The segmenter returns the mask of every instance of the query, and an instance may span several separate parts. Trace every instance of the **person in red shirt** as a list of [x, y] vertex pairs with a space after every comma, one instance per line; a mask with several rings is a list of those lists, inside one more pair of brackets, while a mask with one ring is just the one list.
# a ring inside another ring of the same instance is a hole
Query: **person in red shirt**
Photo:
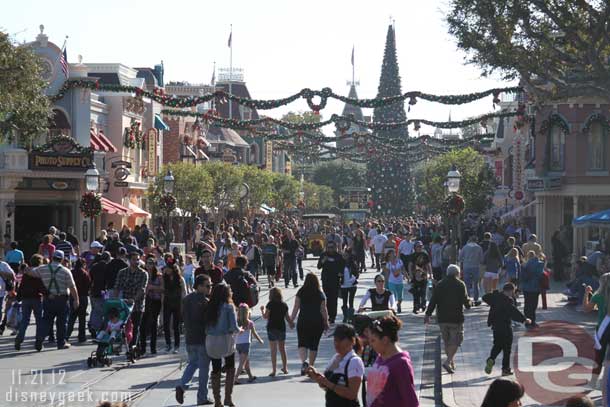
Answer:
[[50, 262], [56, 249], [54, 244], [52, 242], [52, 235], [45, 235], [43, 238], [43, 243], [40, 244], [38, 250], [38, 254], [42, 255], [43, 258], [49, 262]]
[[204, 250], [199, 263], [201, 265], [195, 271], [194, 275], [195, 279], [199, 274], [204, 274], [209, 276], [211, 280], [213, 285], [217, 285], [223, 281], [223, 270], [213, 264], [213, 253], [208, 250]]

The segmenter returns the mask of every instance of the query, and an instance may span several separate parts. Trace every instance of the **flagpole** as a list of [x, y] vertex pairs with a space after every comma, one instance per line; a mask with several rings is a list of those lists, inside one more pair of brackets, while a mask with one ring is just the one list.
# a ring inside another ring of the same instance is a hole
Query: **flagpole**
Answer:
[[[233, 95], [232, 94], [232, 43], [232, 24], [229, 26], [231, 27], [230, 32], [230, 41], [229, 45], [230, 49], [230, 66], [229, 85], [229, 94]], [[230, 99], [229, 102], [229, 119], [232, 119], [232, 99]]]
[[[213, 89], [213, 93], [215, 93], [215, 72], [216, 62], [214, 61], [213, 69], [212, 84]], [[215, 105], [215, 99], [214, 97], [211, 101], [211, 109], [213, 112]]]
[[354, 47], [353, 45], [352, 54], [352, 85], [356, 86], [355, 85], [355, 62], [354, 51]]

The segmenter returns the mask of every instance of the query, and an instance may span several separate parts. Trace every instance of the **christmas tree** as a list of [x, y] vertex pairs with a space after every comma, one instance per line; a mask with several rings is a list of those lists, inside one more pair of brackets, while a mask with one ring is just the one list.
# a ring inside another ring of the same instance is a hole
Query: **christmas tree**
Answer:
[[[377, 153], [377, 149], [374, 143], [370, 151], [371, 159], [367, 168], [372, 190], [375, 213], [386, 216], [402, 216], [411, 214], [413, 196], [410, 175], [409, 164], [406, 159], [392, 158]], [[401, 81], [397, 59], [395, 34], [393, 24], [388, 29], [379, 87], [377, 97], [386, 97], [402, 95]], [[403, 101], [374, 109], [374, 121], [389, 123], [406, 121], [407, 119]], [[377, 137], [390, 140], [391, 145], [396, 148], [406, 149], [406, 143], [409, 130], [405, 127], [389, 130], [381, 130], [376, 132]]]

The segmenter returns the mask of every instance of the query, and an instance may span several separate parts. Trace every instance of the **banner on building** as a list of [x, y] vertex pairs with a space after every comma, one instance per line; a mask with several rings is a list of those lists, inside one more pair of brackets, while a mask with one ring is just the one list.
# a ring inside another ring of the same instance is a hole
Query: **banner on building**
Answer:
[[152, 128], [147, 131], [148, 153], [148, 158], [147, 175], [150, 177], [154, 177], [157, 173], [157, 129]]
[[273, 145], [272, 141], [266, 141], [265, 144], [265, 170], [269, 171], [273, 171]]

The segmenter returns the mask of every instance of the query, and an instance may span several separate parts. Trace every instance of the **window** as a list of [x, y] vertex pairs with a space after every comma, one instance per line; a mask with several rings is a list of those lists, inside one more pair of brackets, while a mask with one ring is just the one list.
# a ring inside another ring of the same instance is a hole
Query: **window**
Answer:
[[550, 158], [549, 163], [549, 171], [564, 171], [565, 133], [561, 126], [557, 125], [553, 125], [550, 130], [549, 147]]
[[604, 128], [599, 121], [591, 123], [588, 134], [588, 143], [589, 169], [594, 171], [597, 170], [606, 170], [606, 133]]
[[65, 114], [61, 110], [57, 109], [53, 109], [52, 114], [52, 118], [49, 119], [49, 123], [48, 134], [49, 138], [61, 135], [71, 136], [71, 127], [69, 122]]

